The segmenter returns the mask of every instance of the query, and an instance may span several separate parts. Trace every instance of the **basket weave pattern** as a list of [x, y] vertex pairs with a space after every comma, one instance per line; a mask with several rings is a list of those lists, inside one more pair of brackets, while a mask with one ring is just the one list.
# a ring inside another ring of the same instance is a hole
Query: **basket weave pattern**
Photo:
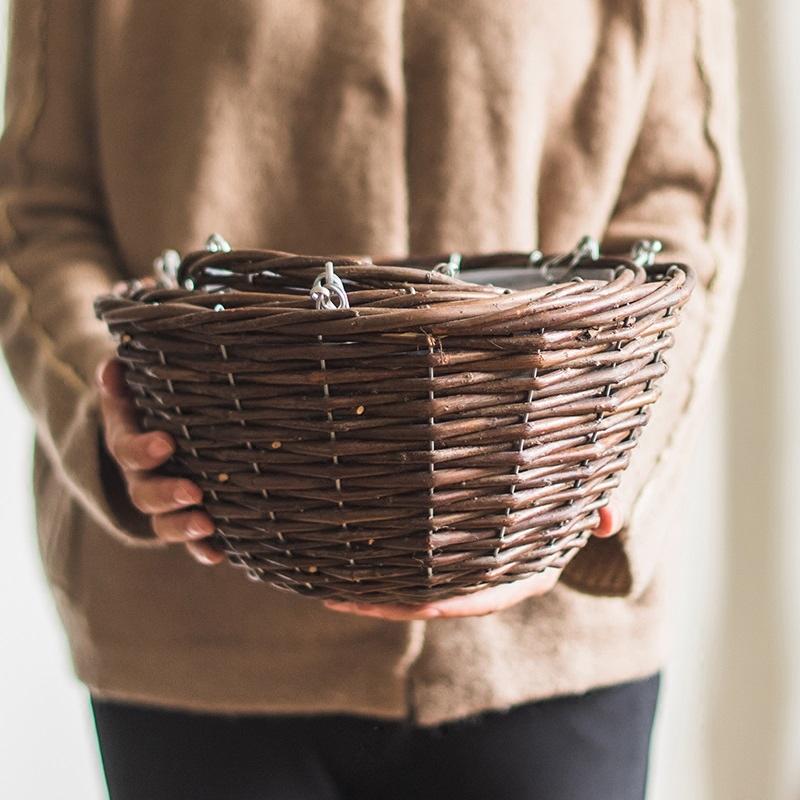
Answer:
[[458, 272], [444, 268], [447, 257], [392, 259], [303, 256], [275, 251], [211, 249], [186, 254], [175, 270], [175, 280], [150, 287], [131, 280], [123, 291], [96, 298], [95, 311], [115, 336], [144, 429], [166, 430], [176, 438], [177, 452], [159, 472], [192, 478], [204, 491], [204, 506], [217, 525], [212, 541], [252, 578], [301, 594], [367, 602], [425, 602], [523, 578], [568, 561], [586, 541], [631, 455], [667, 366], [662, 358], [696, 278], [684, 265], [644, 265], [625, 258], [572, 258], [570, 278], [517, 291], [469, 281], [469, 269], [532, 265], [530, 253], [501, 253], [463, 257]]

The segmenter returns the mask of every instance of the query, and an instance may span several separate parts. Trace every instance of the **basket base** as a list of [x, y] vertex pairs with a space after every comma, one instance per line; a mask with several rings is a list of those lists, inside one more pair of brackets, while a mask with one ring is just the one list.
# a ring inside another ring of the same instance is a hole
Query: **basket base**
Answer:
[[266, 584], [275, 589], [315, 599], [376, 605], [395, 604], [417, 606], [465, 595], [531, 578], [550, 570], [560, 570], [575, 556], [589, 538], [589, 531], [571, 535], [569, 544], [560, 541], [553, 545], [550, 555], [541, 553], [538, 557], [527, 562], [514, 562], [491, 569], [478, 576], [473, 573], [458, 572], [433, 575], [421, 581], [418, 574], [410, 574], [408, 570], [396, 570], [391, 574], [369, 579], [344, 578], [341, 573], [320, 575], [318, 570], [311, 574], [293, 574], [281, 569], [271, 569], [267, 566], [252, 566], [244, 562], [239, 554], [228, 554], [228, 562], [236, 568], [245, 570], [248, 578], [254, 582]]

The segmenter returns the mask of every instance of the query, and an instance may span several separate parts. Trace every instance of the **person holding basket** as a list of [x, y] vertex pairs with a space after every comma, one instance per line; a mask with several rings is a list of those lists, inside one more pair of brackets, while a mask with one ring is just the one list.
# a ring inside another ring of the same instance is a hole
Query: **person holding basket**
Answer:
[[[514, 2], [214, 0], [152, 4], [113, 0], [12, 0], [5, 127], [0, 144], [0, 339], [10, 371], [35, 422], [33, 484], [43, 568], [68, 639], [75, 674], [87, 688], [111, 800], [178, 798], [464, 798], [641, 800], [645, 793], [649, 745], [663, 666], [668, 552], [678, 534], [671, 488], [686, 464], [709, 387], [727, 339], [743, 267], [745, 206], [737, 127], [735, 25], [730, 0]], [[114, 340], [92, 309], [93, 300], [134, 279], [152, 289], [152, 257], [170, 246], [191, 253], [216, 229], [239, 246], [302, 253], [568, 252], [583, 233], [596, 237], [603, 252], [626, 256], [640, 239], [661, 241], [660, 261], [690, 264], [698, 278], [660, 380], [661, 395], [587, 541], [566, 562], [520, 580], [417, 605], [312, 599], [249, 580], [225, 564], [202, 485], [162, 470], [179, 451], [176, 435], [144, 428]]]

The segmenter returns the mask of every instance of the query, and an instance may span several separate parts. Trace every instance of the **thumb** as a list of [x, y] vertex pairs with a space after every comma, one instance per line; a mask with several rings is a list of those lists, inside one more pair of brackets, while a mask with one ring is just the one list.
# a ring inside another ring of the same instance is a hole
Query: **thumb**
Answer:
[[599, 509], [600, 521], [598, 525], [593, 531], [593, 535], [599, 538], [608, 538], [618, 533], [622, 526], [622, 516], [617, 505], [612, 502], [608, 505]]
[[124, 397], [128, 395], [128, 389], [124, 379], [123, 363], [115, 356], [109, 356], [98, 364], [95, 374], [97, 384], [102, 391], [109, 395], [120, 397]]

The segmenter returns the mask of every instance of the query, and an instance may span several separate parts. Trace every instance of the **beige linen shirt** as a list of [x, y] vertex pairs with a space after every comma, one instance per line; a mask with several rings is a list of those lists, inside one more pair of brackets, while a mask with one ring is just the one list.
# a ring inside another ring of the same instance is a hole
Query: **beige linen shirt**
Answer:
[[[0, 339], [9, 368], [36, 423], [33, 482], [43, 567], [66, 632], [76, 673], [97, 696], [216, 711], [307, 712], [343, 711], [431, 723], [648, 675], [663, 665], [665, 547], [681, 546], [673, 500], [730, 327], [743, 265], [744, 205], [738, 140], [733, 18], [729, 0], [160, 0], [19, 0], [13, 4], [5, 128], [0, 145]], [[616, 539], [591, 539], [549, 594], [484, 617], [397, 622], [331, 612], [318, 602], [250, 582], [233, 566], [201, 567], [179, 546], [161, 544], [129, 499], [100, 443], [95, 367], [115, 346], [91, 308], [93, 299], [121, 278], [150, 274], [153, 257], [164, 248], [195, 249], [215, 230], [239, 247], [266, 247], [306, 253], [415, 253], [519, 249], [568, 250], [584, 234], [595, 235], [609, 252], [624, 251], [640, 236], [663, 239], [666, 258], [693, 264], [701, 281], [682, 315], [659, 400], [614, 498], [624, 513], [625, 527]]]

